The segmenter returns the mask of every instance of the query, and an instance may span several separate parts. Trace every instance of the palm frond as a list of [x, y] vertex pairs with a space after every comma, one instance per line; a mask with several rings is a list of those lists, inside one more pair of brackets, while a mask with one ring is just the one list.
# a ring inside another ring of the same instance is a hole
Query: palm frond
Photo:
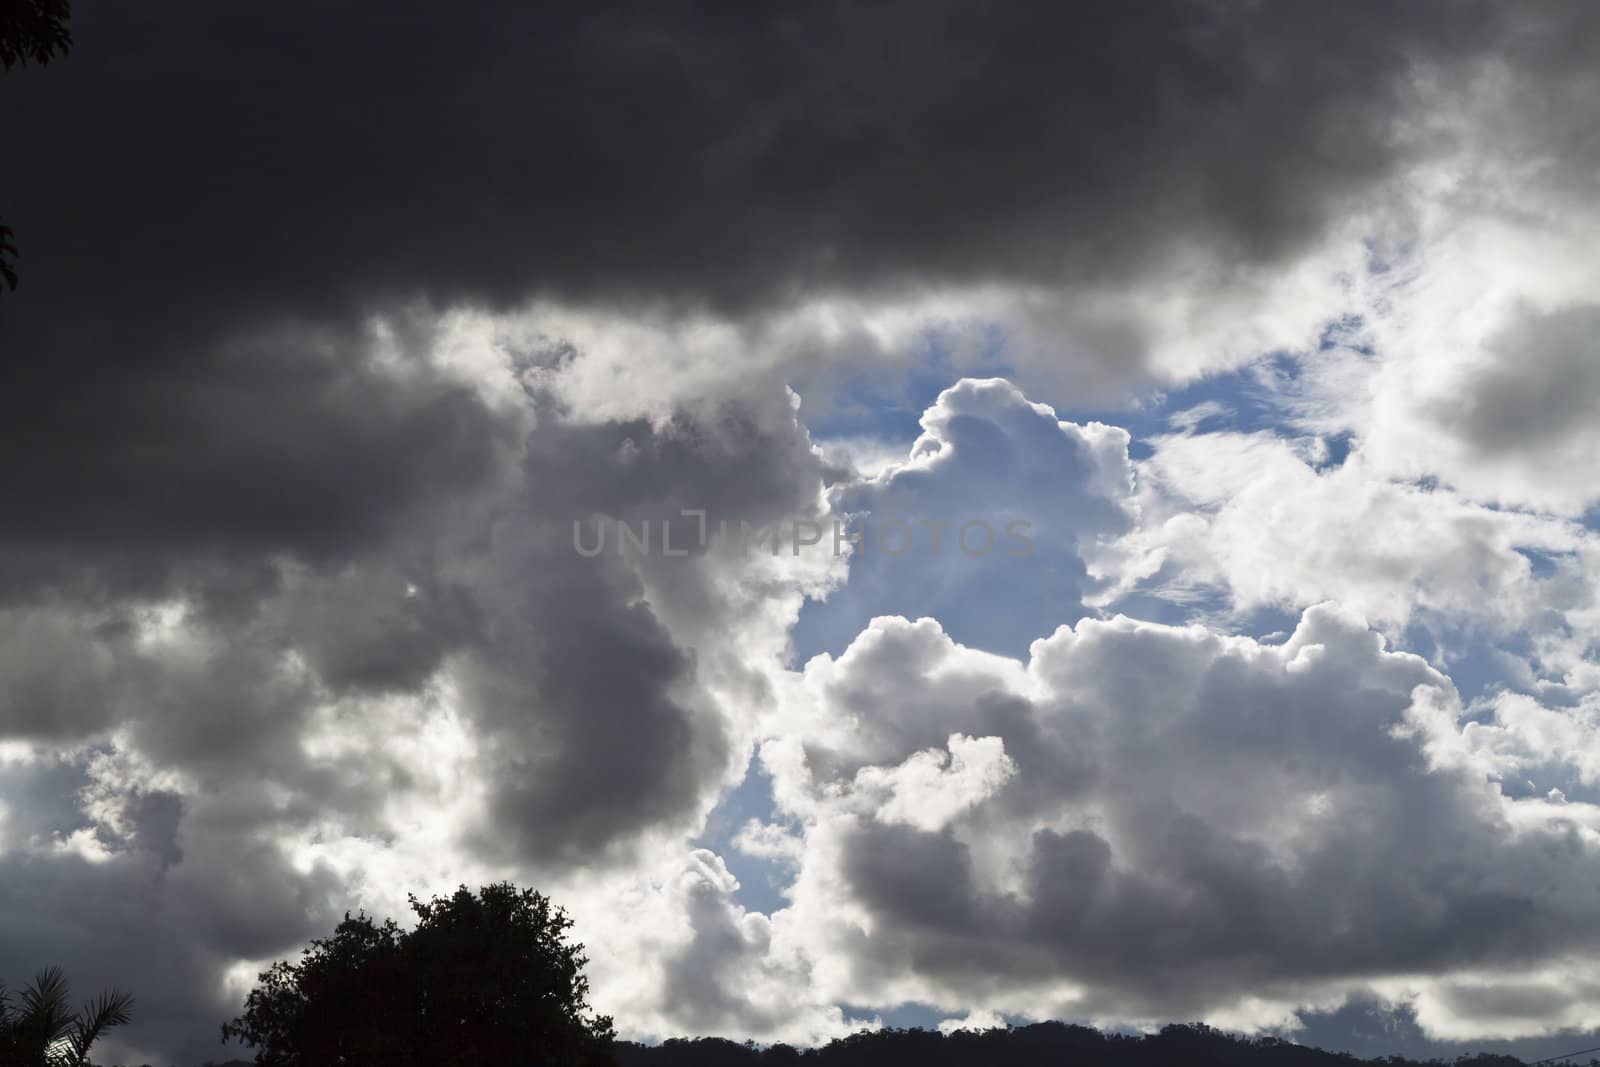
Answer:
[[31, 983], [23, 988], [19, 998], [24, 1027], [40, 1037], [46, 1045], [54, 1045], [68, 1037], [74, 1018], [68, 1008], [69, 986], [60, 968], [50, 967], [39, 972]]
[[86, 1067], [89, 1048], [107, 1030], [128, 1023], [133, 999], [130, 995], [114, 990], [102, 994], [89, 1003], [73, 1018], [72, 1033], [68, 1035], [68, 1055], [65, 1062], [71, 1067]]

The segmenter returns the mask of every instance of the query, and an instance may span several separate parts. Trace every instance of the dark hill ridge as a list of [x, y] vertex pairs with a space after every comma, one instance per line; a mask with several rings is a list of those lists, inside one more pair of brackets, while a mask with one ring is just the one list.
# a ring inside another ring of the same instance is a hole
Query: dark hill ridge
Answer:
[[[716, 1038], [672, 1039], [655, 1046], [619, 1041], [614, 1048], [618, 1067], [887, 1067], [1357, 1067], [1372, 1064], [1388, 1067], [1530, 1067], [1516, 1057], [1488, 1054], [1459, 1057], [1453, 1061], [1417, 1060], [1396, 1056], [1368, 1060], [1271, 1038], [1240, 1038], [1201, 1025], [1171, 1025], [1152, 1035], [1107, 1034], [1088, 1027], [1049, 1022], [1005, 1030], [959, 1031], [948, 1036], [922, 1029], [892, 1029], [858, 1033], [815, 1049], [799, 1049], [783, 1044], [763, 1047]], [[248, 1060], [231, 1060], [204, 1067], [254, 1067]], [[1586, 1067], [1600, 1067], [1600, 1060], [1589, 1059]]]
[[[1171, 1025], [1149, 1036], [1106, 1034], [1091, 1028], [1057, 1023], [1042, 1023], [1007, 1030], [959, 1031], [948, 1036], [920, 1029], [861, 1032], [817, 1049], [799, 1050], [783, 1044], [764, 1048], [718, 1039], [675, 1039], [653, 1046], [619, 1042], [616, 1053], [620, 1067], [775, 1067], [782, 1064], [810, 1067], [1180, 1067], [1352, 1067], [1370, 1062], [1395, 1067], [1442, 1061], [1419, 1061], [1396, 1057], [1367, 1060], [1270, 1038], [1250, 1039], [1236, 1037], [1202, 1026]], [[1509, 1056], [1477, 1055], [1453, 1061], [1471, 1067], [1524, 1067], [1522, 1061]]]

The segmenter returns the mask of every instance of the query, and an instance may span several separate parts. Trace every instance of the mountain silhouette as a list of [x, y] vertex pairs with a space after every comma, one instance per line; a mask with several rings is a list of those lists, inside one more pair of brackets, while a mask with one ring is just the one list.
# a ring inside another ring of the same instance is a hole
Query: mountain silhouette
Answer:
[[[802, 1064], [806, 1067], [1213, 1067], [1351, 1067], [1369, 1062], [1396, 1067], [1444, 1062], [1411, 1060], [1396, 1056], [1368, 1060], [1272, 1038], [1239, 1038], [1202, 1025], [1171, 1025], [1151, 1035], [1108, 1034], [1088, 1027], [1052, 1022], [1007, 1029], [943, 1033], [919, 1029], [890, 1029], [858, 1033], [815, 1049], [802, 1050], [781, 1044], [763, 1047], [714, 1038], [668, 1040], [655, 1046], [620, 1041], [613, 1048], [620, 1067], [771, 1067]], [[1508, 1056], [1478, 1055], [1454, 1060], [1456, 1067], [1525, 1067], [1521, 1060]]]

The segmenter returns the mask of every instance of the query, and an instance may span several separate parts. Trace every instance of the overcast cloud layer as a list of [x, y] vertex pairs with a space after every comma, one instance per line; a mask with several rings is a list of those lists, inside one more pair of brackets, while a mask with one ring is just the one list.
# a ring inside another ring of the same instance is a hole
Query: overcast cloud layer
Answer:
[[[258, 970], [358, 907], [399, 916], [406, 896], [504, 876], [542, 888], [573, 910], [590, 951], [596, 1003], [632, 1038], [700, 1034], [813, 1043], [916, 1011], [933, 1021], [1068, 1018], [1135, 1027], [1189, 1019], [1354, 1045], [1333, 1021], [1371, 1010], [1447, 1050], [1497, 1040], [1552, 1052], [1600, 1027], [1600, 877], [1600, 159], [1600, 9], [1584, 3], [819, 5], [799, 12], [601, 5], [558, 14], [527, 7], [77, 5], [71, 56], [0, 80], [9, 144], [0, 203], [23, 251], [20, 288], [0, 297], [0, 980], [60, 963], [80, 986], [133, 989], [137, 1016], [106, 1057], [198, 1063]], [[911, 537], [900, 554], [875, 538], [892, 521]]]

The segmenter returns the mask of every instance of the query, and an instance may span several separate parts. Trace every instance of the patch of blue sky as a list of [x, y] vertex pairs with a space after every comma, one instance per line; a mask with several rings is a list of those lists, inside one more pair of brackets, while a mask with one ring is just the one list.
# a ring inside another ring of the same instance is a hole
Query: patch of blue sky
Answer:
[[1529, 561], [1532, 575], [1536, 578], [1547, 578], [1557, 572], [1559, 556], [1522, 546], [1518, 546], [1515, 550]]
[[1533, 689], [1537, 677], [1530, 666], [1535, 652], [1535, 643], [1529, 633], [1488, 633], [1430, 615], [1414, 622], [1406, 628], [1398, 645], [1400, 649], [1421, 655], [1450, 677], [1464, 703], [1470, 703], [1502, 690], [1528, 692]]
[[1109, 615], [1121, 614], [1141, 621], [1173, 626], [1201, 623], [1218, 632], [1250, 637], [1264, 644], [1280, 643], [1288, 638], [1299, 624], [1302, 612], [1298, 607], [1262, 603], [1241, 609], [1227, 589], [1211, 585], [1187, 586], [1179, 585], [1177, 568], [1170, 562], [1113, 602], [1100, 614]]
[[878, 1018], [886, 1029], [915, 1029], [934, 1030], [943, 1020], [953, 1017], [951, 1013], [920, 1003], [907, 1003], [885, 1010], [846, 1004], [840, 1005], [846, 1017], [858, 1019]]
[[925, 549], [871, 566], [853, 562], [849, 581], [823, 601], [807, 601], [791, 634], [791, 665], [797, 668], [821, 652], [839, 657], [874, 616], [934, 617], [951, 639], [970, 648], [1023, 659], [1034, 640], [1051, 635], [1060, 625], [1071, 625], [1089, 613], [1081, 603], [1087, 572], [1073, 550], [1042, 542], [1032, 556], [1010, 559], [997, 549], [989, 555], [990, 566], [975, 569], [957, 548], [943, 546], [937, 555]]
[[909, 444], [921, 433], [919, 418], [942, 391], [963, 377], [1010, 377], [1016, 369], [1005, 357], [1005, 330], [996, 325], [960, 331], [959, 336], [937, 326], [924, 332], [917, 351], [904, 362], [875, 364], [859, 372], [843, 369], [794, 386], [802, 399], [801, 416], [814, 440], [870, 437]]
[[1186, 585], [1182, 583], [1179, 568], [1169, 560], [1159, 570], [1113, 602], [1103, 614], [1121, 614], [1140, 621], [1178, 626], [1202, 619], [1222, 619], [1232, 612], [1233, 602], [1228, 590], [1212, 585]]
[[[1178, 430], [1200, 433], [1217, 432], [1255, 433], [1264, 431], [1299, 437], [1294, 421], [1294, 411], [1283, 401], [1284, 382], [1299, 376], [1298, 359], [1279, 352], [1230, 371], [1208, 375], [1176, 387], [1148, 392], [1123, 407], [1071, 407], [1057, 410], [1060, 417], [1074, 421], [1097, 421], [1126, 428], [1143, 451], [1133, 450], [1136, 460], [1150, 454], [1146, 440]], [[1342, 462], [1350, 444], [1345, 439], [1337, 461]]]
[[1300, 609], [1264, 604], [1255, 606], [1243, 612], [1235, 612], [1226, 619], [1214, 620], [1214, 627], [1229, 633], [1250, 637], [1264, 644], [1280, 644], [1290, 637], [1300, 622], [1303, 613]]
[[[1456, 687], [1463, 703], [1462, 723], [1494, 724], [1496, 715], [1493, 697], [1505, 691], [1529, 695], [1548, 708], [1576, 703], [1576, 696], [1532, 671], [1536, 645], [1530, 634], [1486, 634], [1430, 621], [1409, 625], [1397, 647], [1423, 656], [1445, 673]], [[1600, 803], [1600, 790], [1584, 782], [1576, 764], [1558, 757], [1541, 763], [1521, 766], [1514, 775], [1506, 775], [1500, 782], [1502, 793], [1513, 798], [1545, 797], [1557, 789], [1567, 800]]]
[[806, 599], [790, 636], [790, 668], [800, 669], [813, 657], [825, 653], [837, 657], [854, 637], [836, 611], [827, 611], [824, 601]]
[[1342, 466], [1348, 458], [1354, 442], [1354, 435], [1348, 431], [1321, 437], [1323, 448], [1322, 454], [1312, 463], [1313, 468], [1319, 473]]
[[692, 845], [716, 852], [739, 884], [733, 898], [746, 909], [770, 915], [788, 904], [783, 894], [794, 874], [787, 864], [741, 852], [734, 844], [734, 839], [751, 819], [765, 824], [773, 822], [776, 815], [770, 777], [757, 759], [752, 760], [741, 783], [724, 795], [708, 817], [704, 830]]

